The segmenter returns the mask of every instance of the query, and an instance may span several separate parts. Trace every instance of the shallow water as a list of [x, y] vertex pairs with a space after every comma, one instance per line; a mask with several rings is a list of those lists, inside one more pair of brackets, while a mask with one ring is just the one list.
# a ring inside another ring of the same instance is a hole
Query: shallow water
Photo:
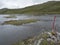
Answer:
[[34, 19], [41, 20], [33, 23], [31, 23], [18, 26], [12, 25], [0, 25], [0, 45], [11, 45], [13, 43], [19, 41], [17, 40], [22, 40], [32, 36], [38, 35], [39, 34], [43, 31], [51, 31], [52, 27], [53, 17], [56, 16], [57, 16], [56, 19], [56, 24], [55, 22], [56, 28], [56, 30], [60, 32], [60, 15], [52, 15], [38, 16], [34, 16], [22, 15], [18, 16], [20, 15], [15, 15], [18, 17], [16, 18], [4, 18], [4, 16], [9, 16], [7, 15], [0, 15], [0, 24], [4, 22], [4, 21], [13, 20], [21, 20], [30, 19]]

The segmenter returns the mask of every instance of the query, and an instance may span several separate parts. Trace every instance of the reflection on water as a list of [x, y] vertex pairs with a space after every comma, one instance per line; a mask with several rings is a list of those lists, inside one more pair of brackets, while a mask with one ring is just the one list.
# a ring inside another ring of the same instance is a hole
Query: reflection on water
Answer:
[[5, 18], [10, 15], [0, 15], [0, 24], [4, 22], [4, 21], [15, 20], [24, 20], [32, 18], [31, 17], [24, 15], [19, 15], [21, 16], [17, 15], [16, 16], [15, 14], [16, 18]]
[[[34, 23], [26, 24], [18, 26], [10, 25], [0, 25], [0, 45], [11, 45], [12, 43], [17, 41], [18, 40], [26, 39], [26, 38], [36, 35], [40, 34], [42, 31], [51, 31], [53, 19], [54, 15], [50, 15], [40, 16], [32, 16], [22, 15], [18, 16], [20, 15], [14, 15], [18, 18], [4, 18], [4, 16], [9, 16], [7, 15], [0, 15], [0, 24], [4, 22], [4, 21], [13, 20], [19, 20], [32, 19], [36, 19], [41, 21], [39, 21]], [[59, 31], [60, 33], [59, 29], [60, 31], [60, 16], [59, 15], [55, 15], [57, 16], [56, 21], [56, 27], [57, 31]]]

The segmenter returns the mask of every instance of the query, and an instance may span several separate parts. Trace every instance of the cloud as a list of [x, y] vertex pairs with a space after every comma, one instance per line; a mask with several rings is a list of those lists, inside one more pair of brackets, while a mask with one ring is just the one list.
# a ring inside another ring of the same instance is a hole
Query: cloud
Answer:
[[0, 0], [0, 8], [21, 8], [32, 5], [38, 3], [42, 3], [46, 1], [49, 1], [47, 0]]
[[0, 8], [2, 8], [4, 4], [1, 2], [0, 3]]
[[33, 1], [35, 4], [42, 3], [50, 0], [33, 0]]
[[0, 0], [0, 8], [20, 8], [31, 5], [33, 4], [32, 0]]

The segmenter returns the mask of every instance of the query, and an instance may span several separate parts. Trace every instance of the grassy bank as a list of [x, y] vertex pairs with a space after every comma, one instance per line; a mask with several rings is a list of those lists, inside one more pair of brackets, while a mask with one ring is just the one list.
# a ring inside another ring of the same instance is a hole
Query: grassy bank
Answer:
[[[43, 33], [42, 33], [39, 35], [32, 38], [24, 39], [26, 40], [19, 41], [13, 44], [14, 45], [60, 45], [60, 39], [56, 38], [59, 36], [56, 37], [56, 33], [53, 34], [52, 32], [45, 32]], [[53, 37], [54, 37], [54, 38], [53, 39]], [[57, 41], [56, 42], [56, 40], [57, 40]]]
[[7, 24], [16, 25], [20, 25], [29, 23], [38, 21], [39, 20], [32, 19], [28, 19], [26, 20], [14, 20], [6, 21], [3, 23], [2, 24], [2, 25]]
[[9, 15], [7, 16], [3, 17], [5, 18], [16, 18], [16, 16], [14, 15]]

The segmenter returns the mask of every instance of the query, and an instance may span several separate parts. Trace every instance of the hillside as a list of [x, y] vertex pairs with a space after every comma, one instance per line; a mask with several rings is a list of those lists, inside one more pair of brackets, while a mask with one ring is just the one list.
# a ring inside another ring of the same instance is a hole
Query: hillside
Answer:
[[46, 13], [51, 14], [57, 14], [55, 13], [60, 14], [60, 1], [48, 1], [48, 2], [41, 4], [31, 6], [20, 9], [0, 9], [0, 14], [6, 14], [4, 13], [11, 14], [48, 14]]

